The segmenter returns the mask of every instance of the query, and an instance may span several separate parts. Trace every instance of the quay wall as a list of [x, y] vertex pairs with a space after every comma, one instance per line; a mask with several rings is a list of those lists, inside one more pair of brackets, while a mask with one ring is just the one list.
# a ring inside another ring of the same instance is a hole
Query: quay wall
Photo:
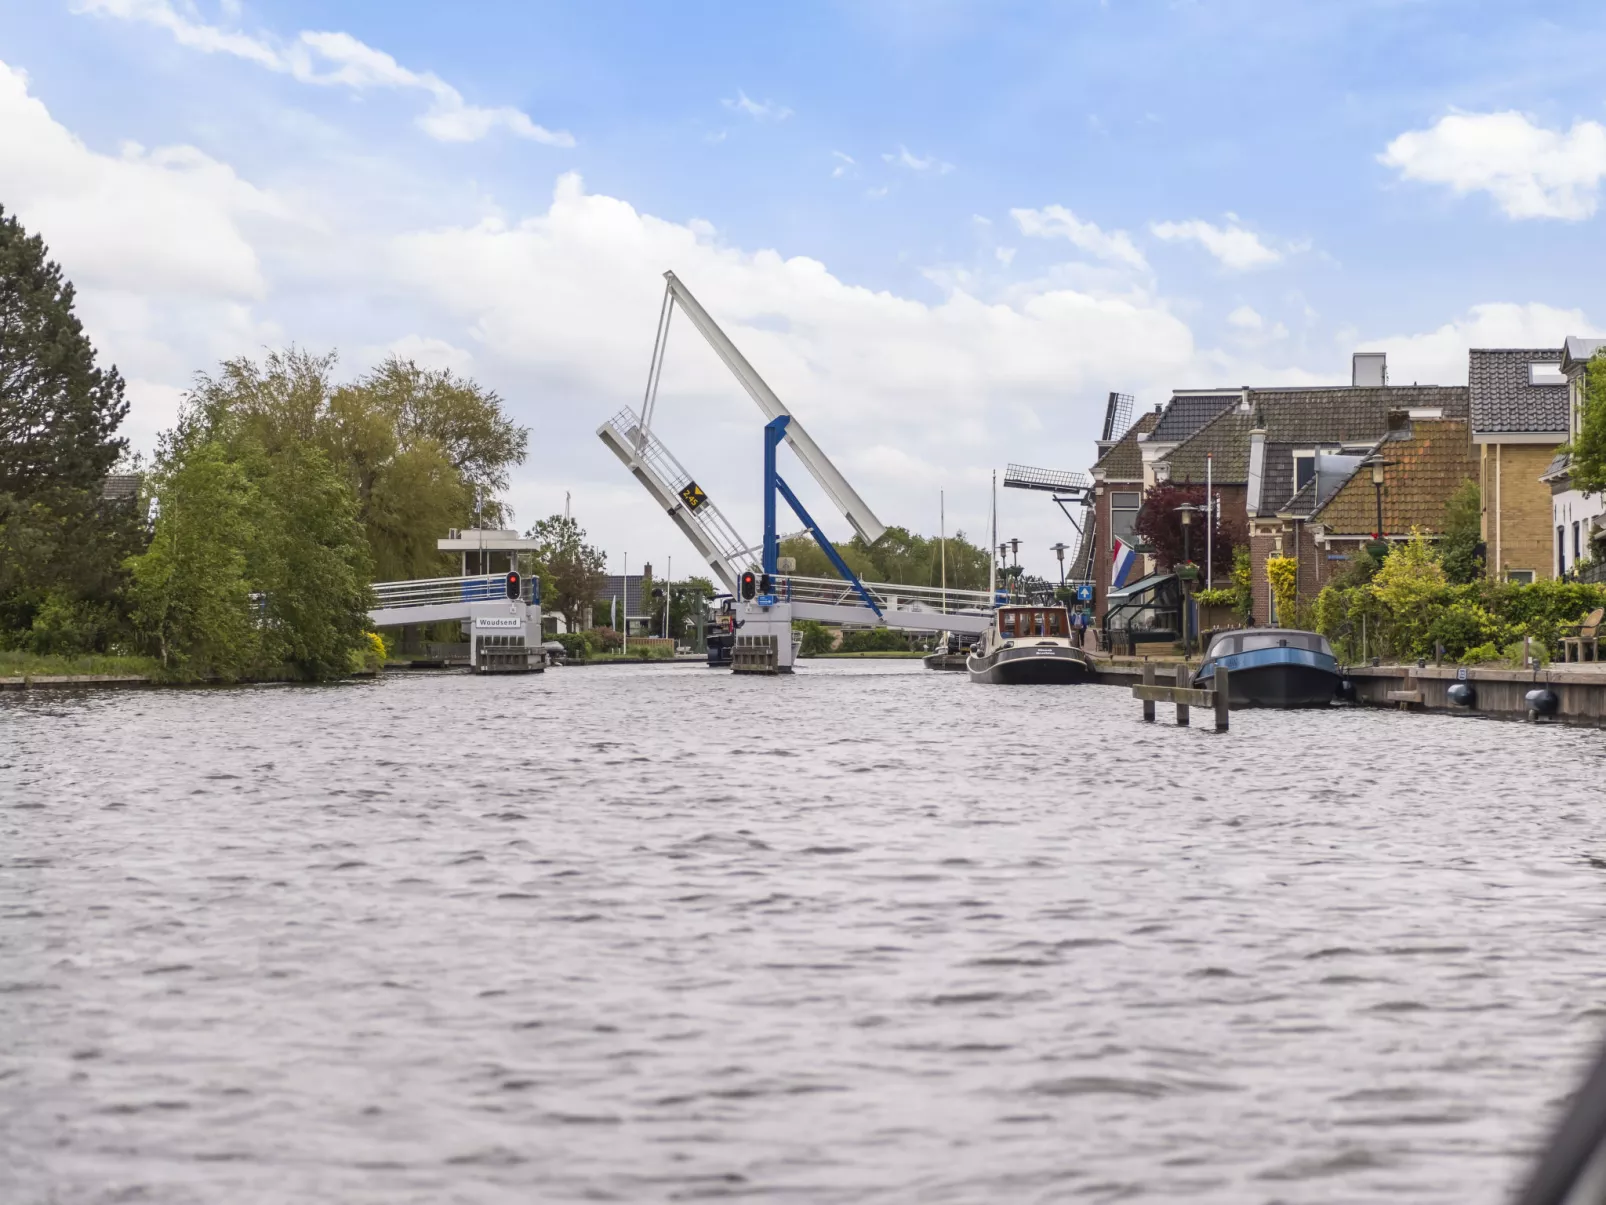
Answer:
[[[1390, 692], [1421, 692], [1421, 703], [1413, 701], [1402, 705], [1408, 711], [1463, 714], [1518, 721], [1528, 720], [1527, 692], [1544, 687], [1556, 693], [1559, 707], [1549, 721], [1606, 728], [1606, 665], [1572, 665], [1526, 670], [1467, 667], [1462, 679], [1460, 667], [1399, 665], [1349, 667], [1344, 672], [1355, 688], [1355, 705], [1399, 710], [1401, 702], [1389, 698]], [[1137, 659], [1099, 659], [1095, 663], [1094, 682], [1105, 685], [1128, 686], [1141, 681], [1142, 661]], [[1472, 708], [1450, 705], [1447, 691], [1460, 680], [1466, 682], [1476, 694]], [[1160, 685], [1170, 685], [1178, 659], [1154, 658]]]

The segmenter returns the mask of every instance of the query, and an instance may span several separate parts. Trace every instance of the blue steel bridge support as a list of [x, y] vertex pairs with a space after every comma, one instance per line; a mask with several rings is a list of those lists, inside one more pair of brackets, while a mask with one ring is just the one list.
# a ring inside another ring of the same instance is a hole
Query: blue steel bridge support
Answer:
[[780, 415], [765, 426], [764, 485], [764, 535], [762, 553], [762, 567], [765, 574], [775, 577], [778, 573], [778, 540], [776, 526], [776, 493], [780, 492], [798, 518], [802, 521], [838, 573], [857, 593], [878, 618], [884, 618], [881, 608], [857, 576], [847, 565], [791, 489], [779, 475], [776, 464], [776, 450], [783, 437], [791, 416]]

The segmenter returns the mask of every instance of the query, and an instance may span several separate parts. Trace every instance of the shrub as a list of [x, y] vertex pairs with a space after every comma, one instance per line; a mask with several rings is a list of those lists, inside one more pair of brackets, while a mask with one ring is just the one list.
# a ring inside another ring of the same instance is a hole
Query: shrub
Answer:
[[805, 620], [793, 625], [801, 632], [802, 637], [798, 651], [798, 656], [809, 657], [819, 656], [832, 650], [834, 640], [833, 633], [823, 624], [817, 621]]
[[1294, 623], [1297, 609], [1297, 562], [1293, 557], [1274, 556], [1267, 559], [1267, 575], [1275, 605], [1276, 618], [1279, 623], [1290, 625]]
[[593, 646], [587, 632], [572, 632], [568, 633], [557, 633], [552, 638], [562, 645], [568, 658], [580, 661], [585, 660], [593, 651]]
[[844, 632], [839, 648], [841, 652], [861, 652], [908, 651], [909, 645], [907, 638], [903, 634], [883, 628]]

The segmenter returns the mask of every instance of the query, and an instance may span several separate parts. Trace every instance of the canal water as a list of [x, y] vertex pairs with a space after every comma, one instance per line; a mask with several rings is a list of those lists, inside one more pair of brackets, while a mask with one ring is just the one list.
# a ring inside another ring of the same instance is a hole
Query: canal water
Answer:
[[576, 667], [522, 679], [419, 675], [325, 687], [10, 695], [0, 707], [0, 1201], [26, 1203], [666, 1201], [730, 1197], [815, 1202], [1501, 1202], [1606, 1027], [1606, 733], [1376, 712], [1235, 714], [1230, 735], [1139, 723], [1139, 705], [1116, 687], [981, 687], [904, 661], [813, 663], [789, 680], [742, 679], [689, 666]]

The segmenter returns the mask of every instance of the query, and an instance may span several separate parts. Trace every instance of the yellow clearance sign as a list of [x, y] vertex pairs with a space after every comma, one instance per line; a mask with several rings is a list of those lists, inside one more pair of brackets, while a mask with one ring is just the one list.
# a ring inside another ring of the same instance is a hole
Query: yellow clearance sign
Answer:
[[679, 495], [686, 505], [688, 509], [694, 512], [707, 502], [707, 497], [703, 490], [694, 482], [690, 483], [679, 491]]

